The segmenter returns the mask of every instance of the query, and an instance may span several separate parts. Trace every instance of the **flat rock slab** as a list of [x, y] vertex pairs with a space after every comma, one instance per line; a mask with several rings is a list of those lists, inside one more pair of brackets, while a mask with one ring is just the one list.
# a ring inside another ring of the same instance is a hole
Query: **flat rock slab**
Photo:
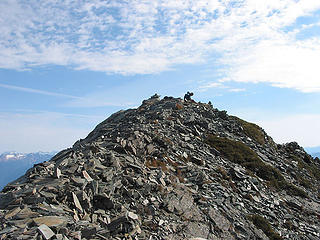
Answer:
[[0, 231], [0, 235], [3, 236], [4, 234], [12, 232], [16, 230], [18, 228], [16, 227], [9, 227], [5, 228]]
[[5, 219], [9, 219], [14, 216], [22, 210], [20, 209], [22, 208], [19, 207], [15, 208], [10, 211], [5, 215]]
[[28, 218], [30, 219], [36, 217], [40, 216], [39, 215], [39, 213], [33, 211], [29, 208], [27, 207], [25, 207], [19, 211], [14, 217], [16, 219], [28, 219]]
[[44, 216], [42, 217], [33, 218], [33, 220], [37, 225], [41, 225], [44, 224], [50, 227], [53, 226], [67, 225], [68, 219], [64, 217], [56, 216]]
[[44, 238], [47, 240], [51, 238], [55, 235], [53, 231], [47, 226], [44, 224], [43, 224], [39, 226], [38, 229]]
[[55, 177], [59, 179], [61, 175], [61, 170], [58, 168], [56, 168], [55, 171]]
[[12, 193], [4, 194], [0, 193], [0, 209], [4, 209], [17, 197]]
[[93, 181], [93, 180], [89, 174], [84, 170], [83, 172], [82, 172], [85, 179], [89, 182]]
[[186, 227], [186, 229], [184, 230], [187, 236], [193, 236], [197, 239], [198, 238], [203, 239], [207, 239], [210, 229], [208, 228], [210, 227], [205, 224], [198, 222], [190, 222]]
[[228, 231], [229, 228], [231, 224], [230, 223], [219, 211], [212, 208], [210, 208], [208, 213], [210, 218], [214, 221], [216, 225], [220, 230], [224, 232]]
[[83, 212], [82, 206], [81, 205], [75, 193], [72, 193], [74, 203], [76, 208], [81, 212]]

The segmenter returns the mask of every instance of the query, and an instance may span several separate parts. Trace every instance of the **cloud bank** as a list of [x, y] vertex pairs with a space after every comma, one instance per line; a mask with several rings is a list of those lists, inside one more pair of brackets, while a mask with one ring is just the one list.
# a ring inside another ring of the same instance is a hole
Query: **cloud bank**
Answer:
[[[0, 68], [22, 70], [50, 64], [110, 73], [127, 74], [147, 74], [170, 70], [180, 64], [196, 64], [210, 62], [223, 73], [222, 81], [253, 82], [265, 82], [274, 86], [291, 88], [306, 92], [320, 92], [320, 82], [316, 78], [320, 73], [320, 69], [316, 65], [320, 60], [320, 36], [313, 35], [311, 30], [319, 28], [319, 18], [320, 2], [312, 0], [267, 0], [230, 0], [226, 1], [214, 0], [160, 0], [148, 1], [140, 0], [120, 1], [116, 0], [104, 1], [100, 0], [60, 1], [49, 0], [45, 1], [3, 0], [0, 4]], [[309, 19], [304, 24], [303, 18]]]

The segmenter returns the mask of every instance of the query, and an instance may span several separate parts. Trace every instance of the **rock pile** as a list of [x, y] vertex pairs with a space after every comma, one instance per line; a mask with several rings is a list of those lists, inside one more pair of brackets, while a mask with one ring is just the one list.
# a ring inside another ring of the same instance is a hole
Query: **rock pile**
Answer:
[[134, 239], [209, 239], [320, 239], [320, 164], [310, 156], [296, 143], [278, 145], [258, 126], [229, 115], [224, 111], [213, 108], [211, 104], [185, 102], [178, 98], [166, 97], [161, 99], [156, 95], [142, 102], [140, 108], [117, 112], [97, 126], [85, 139], [77, 141], [72, 148], [64, 150], [47, 162], [35, 165], [23, 176], [5, 187], [0, 196], [0, 239]]

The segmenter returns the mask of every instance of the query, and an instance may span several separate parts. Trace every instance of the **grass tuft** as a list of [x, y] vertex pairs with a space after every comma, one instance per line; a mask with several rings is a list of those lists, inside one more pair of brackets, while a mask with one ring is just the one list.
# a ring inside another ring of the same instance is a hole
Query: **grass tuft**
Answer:
[[247, 122], [237, 117], [233, 116], [231, 117], [233, 118], [239, 122], [243, 128], [246, 135], [257, 142], [262, 145], [265, 144], [265, 134], [261, 127], [253, 123]]
[[254, 173], [259, 177], [267, 181], [269, 186], [279, 191], [284, 190], [289, 194], [302, 197], [307, 197], [307, 194], [301, 189], [287, 182], [282, 175], [280, 171], [272, 166], [267, 164], [263, 162], [253, 150], [243, 143], [225, 138], [220, 137], [213, 135], [209, 135], [206, 139], [206, 143], [217, 150], [226, 158], [235, 163], [239, 164], [243, 166], [248, 170]]

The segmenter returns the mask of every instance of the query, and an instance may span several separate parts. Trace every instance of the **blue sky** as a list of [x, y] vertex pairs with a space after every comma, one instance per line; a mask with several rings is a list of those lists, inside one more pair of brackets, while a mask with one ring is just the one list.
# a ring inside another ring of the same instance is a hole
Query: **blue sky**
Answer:
[[203, 102], [211, 101], [215, 107], [261, 125], [278, 143], [296, 141], [305, 147], [320, 146], [320, 78], [320, 2], [312, 0], [210, 0], [158, 0], [102, 1], [98, 0], [84, 1], [44, 1], [2, 0], [0, 5], [0, 130], [2, 137], [0, 141], [0, 152], [13, 150], [24, 152], [59, 150], [71, 146], [78, 138], [83, 138], [100, 122], [116, 111], [139, 106], [142, 101], [155, 93], [165, 96], [182, 97], [186, 91], [193, 91], [195, 100]]

